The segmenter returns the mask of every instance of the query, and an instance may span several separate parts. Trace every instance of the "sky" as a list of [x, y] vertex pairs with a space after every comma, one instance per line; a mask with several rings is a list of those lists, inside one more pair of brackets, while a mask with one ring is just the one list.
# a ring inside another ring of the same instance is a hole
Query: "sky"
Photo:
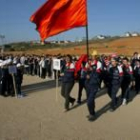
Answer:
[[[98, 35], [112, 35], [110, 36], [122, 35], [126, 33], [127, 31], [132, 32], [140, 32], [140, 0], [87, 0], [88, 6], [88, 16], [89, 34], [89, 38], [92, 38]], [[30, 16], [44, 3], [47, 1], [45, 0], [0, 0], [0, 35], [4, 35], [5, 39], [1, 40], [0, 38], [0, 43], [18, 42], [22, 41], [39, 40], [40, 38], [38, 33], [35, 29], [35, 24], [31, 23], [29, 20]], [[48, 38], [47, 40], [73, 40], [80, 39], [84, 37], [85, 37], [85, 29], [86, 28], [82, 27], [80, 28], [72, 29], [72, 30], [65, 32], [62, 33], [53, 37]]]

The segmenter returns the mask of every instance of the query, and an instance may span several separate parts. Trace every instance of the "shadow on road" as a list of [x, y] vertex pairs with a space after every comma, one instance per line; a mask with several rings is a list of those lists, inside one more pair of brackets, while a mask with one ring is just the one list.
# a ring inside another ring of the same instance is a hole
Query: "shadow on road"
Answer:
[[[51, 81], [40, 82], [42, 83], [37, 83], [29, 85], [22, 86], [22, 92], [27, 93], [25, 94], [30, 94], [31, 93], [40, 91], [49, 89], [57, 87], [56, 86], [56, 81], [54, 80], [49, 80]], [[59, 82], [58, 86], [59, 86], [62, 84]]]
[[[96, 96], [96, 98], [100, 98], [98, 97], [105, 95], [107, 93], [107, 89], [105, 88], [103, 88], [99, 91], [98, 92]], [[77, 104], [70, 109], [71, 110], [76, 109], [76, 108], [81, 106], [86, 103], [87, 100], [86, 99], [82, 101], [81, 104]]]
[[[111, 101], [108, 103], [96, 112], [96, 119], [94, 121], [101, 117], [102, 115], [111, 109], [110, 103], [111, 105]], [[133, 102], [133, 100], [136, 96], [136, 92], [133, 90], [131, 90], [129, 94], [129, 96], [128, 105], [132, 100]], [[117, 101], [118, 99], [117, 104], [117, 109], [116, 107], [115, 112], [122, 104], [122, 102], [121, 95], [117, 97]]]

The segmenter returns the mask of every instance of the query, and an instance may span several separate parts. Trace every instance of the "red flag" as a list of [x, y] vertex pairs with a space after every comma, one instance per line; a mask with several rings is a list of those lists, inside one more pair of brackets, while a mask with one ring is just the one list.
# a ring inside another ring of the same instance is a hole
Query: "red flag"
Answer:
[[81, 67], [82, 62], [85, 62], [86, 63], [88, 59], [87, 54], [85, 54], [81, 55], [81, 56], [77, 62], [76, 61], [75, 68], [75, 77], [77, 77], [77, 75], [78, 71], [82, 68]]
[[86, 5], [86, 0], [48, 0], [45, 4], [40, 7], [30, 18], [30, 21], [34, 22], [36, 25], [38, 31], [43, 42], [46, 38], [55, 35], [67, 30], [77, 27], [79, 27], [87, 25]]

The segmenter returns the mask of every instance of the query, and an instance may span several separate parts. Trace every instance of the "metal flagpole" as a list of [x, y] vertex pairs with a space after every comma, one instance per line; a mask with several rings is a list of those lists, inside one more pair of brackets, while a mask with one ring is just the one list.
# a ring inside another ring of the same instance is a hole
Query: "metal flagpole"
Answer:
[[89, 40], [88, 33], [88, 7], [87, 0], [86, 1], [86, 15], [87, 19], [85, 20], [87, 20], [86, 29], [86, 46], [87, 56], [89, 59], [89, 45], [88, 38]]
[[86, 25], [86, 46], [87, 56], [89, 59], [89, 48], [88, 35], [88, 25]]

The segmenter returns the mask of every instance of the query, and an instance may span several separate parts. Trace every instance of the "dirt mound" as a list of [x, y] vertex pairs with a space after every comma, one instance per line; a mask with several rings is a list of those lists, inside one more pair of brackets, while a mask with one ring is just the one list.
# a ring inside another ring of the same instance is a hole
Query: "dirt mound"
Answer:
[[[96, 50], [99, 54], [107, 54], [114, 53], [127, 55], [131, 55], [136, 51], [140, 53], [140, 36], [138, 37], [130, 37], [117, 39], [112, 41], [99, 43], [95, 43], [89, 44], [90, 52], [92, 52], [92, 50]], [[86, 43], [85, 46], [76, 46], [68, 48], [62, 48], [48, 49], [44, 49], [30, 50], [24, 52], [27, 54], [40, 54], [38, 55], [45, 54], [53, 54], [51, 55], [58, 54], [72, 54], [79, 55], [83, 54], [87, 52], [86, 49]], [[16, 51], [15, 53], [17, 53]], [[22, 53], [21, 51], [20, 53]]]

